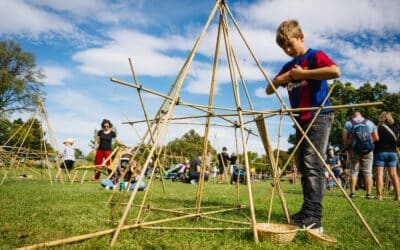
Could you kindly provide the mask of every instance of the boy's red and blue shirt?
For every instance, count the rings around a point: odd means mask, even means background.
[[[329,88],[328,87],[327,80],[320,80],[304,79],[302,80],[297,80],[282,86],[287,87],[290,102],[292,108],[297,108],[320,107],[328,93]],[[324,52],[320,50],[308,49],[304,55],[300,56],[285,64],[277,76],[289,71],[297,65],[301,66],[304,69],[312,69],[335,65],[335,63]],[[306,122],[311,119],[316,111],[304,111],[297,113],[300,115],[296,119],[300,122]],[[333,112],[331,109],[326,109],[321,111],[321,113]],[[330,97],[324,106],[331,106]]]

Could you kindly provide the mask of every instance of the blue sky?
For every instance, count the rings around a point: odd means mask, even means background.
[[[121,141],[134,146],[139,140],[135,130],[142,135],[145,129],[144,124],[133,127],[120,124],[127,120],[142,120],[143,116],[136,90],[110,82],[110,76],[132,82],[128,59],[132,58],[139,81],[143,86],[165,93],[173,81],[206,21],[215,1],[163,0],[113,0],[71,0],[67,1],[49,0],[1,0],[0,5],[0,39],[12,39],[20,43],[24,50],[31,51],[36,55],[37,65],[44,70],[47,77],[44,81],[48,114],[59,144],[67,137],[76,139],[76,146],[88,153],[90,139],[103,118],[109,118],[116,127]],[[356,87],[366,82],[387,84],[390,92],[399,92],[398,81],[400,74],[400,27],[399,22],[400,2],[396,0],[374,0],[364,1],[352,0],[320,1],[306,0],[302,1],[288,0],[236,1],[227,1],[247,40],[268,74],[272,78],[288,58],[274,41],[276,27],[285,19],[294,18],[301,22],[307,47],[325,50],[342,69],[341,81],[351,81]],[[207,104],[213,55],[215,46],[217,22],[215,18],[205,37],[182,89],[181,99],[192,103]],[[268,97],[264,95],[265,81],[231,25],[232,41],[244,76],[248,85],[256,110],[275,109],[281,107],[276,97]],[[234,107],[225,55],[222,50],[217,80],[216,105],[226,107]],[[230,152],[234,150],[234,129],[215,126],[211,132],[212,145],[218,148],[227,145]],[[192,125],[171,125],[166,141],[179,137],[191,127],[203,135],[204,127]],[[146,110],[153,115],[162,101],[158,98],[145,93]],[[277,145],[279,118],[270,118],[268,122],[273,145]],[[287,137],[292,131],[290,119],[284,118],[281,147],[288,148]],[[249,150],[263,153],[259,137],[250,136],[248,143]],[[200,114],[195,111],[179,107],[176,112],[177,116]],[[287,102],[285,90],[281,90],[282,94]],[[214,123],[222,124],[221,120],[215,119]],[[256,130],[253,124],[248,124],[249,128]]]

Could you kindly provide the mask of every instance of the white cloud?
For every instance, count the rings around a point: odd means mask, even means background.
[[[264,26],[271,27],[275,30],[282,21],[286,19],[298,19],[303,26],[303,30],[310,32],[326,33],[326,34],[346,32],[351,33],[357,33],[363,30],[371,30],[381,32],[388,29],[398,31],[400,30],[398,23],[398,14],[400,11],[400,5],[397,1],[389,0],[352,1],[344,0],[331,1],[327,0],[322,1],[306,0],[302,1],[282,0],[266,0],[248,4],[241,4],[235,5],[235,10],[249,22]]]
[[[167,76],[175,76],[179,68],[183,63],[183,58],[168,56],[161,52],[169,48],[162,38],[141,33],[137,31],[120,30],[111,32],[107,35],[113,39],[102,48],[93,48],[81,51],[74,55],[73,59],[79,63],[82,71],[87,73],[104,76],[117,75],[131,75],[127,58],[131,57],[135,66],[136,75]]]
[[[72,34],[74,31],[74,27],[62,18],[54,14],[49,13],[43,10],[30,5],[21,0],[4,0],[0,2],[0,34],[10,34],[31,36],[35,38],[44,33],[56,33],[60,35]]]
[[[59,86],[65,85],[65,80],[71,78],[72,74],[69,70],[64,68],[53,66],[48,66],[43,69],[46,76],[46,79],[44,80],[44,84],[48,85]]]
[[[135,23],[144,24],[148,22],[148,18],[143,12],[141,7],[143,4],[139,1],[135,1],[135,3],[128,1],[122,1],[111,3],[105,0],[88,0],[84,1],[76,0],[63,1],[53,0],[36,0],[31,3],[44,8],[49,8],[54,11],[57,12],[71,15],[75,21],[82,22],[90,20],[102,23],[113,23],[117,24],[124,23]]]
[[[387,0],[383,1],[372,0],[368,1],[347,1],[343,0],[333,1],[311,1],[273,0],[269,1],[260,1],[250,4],[234,4],[235,9],[241,17],[238,23],[244,23],[244,27],[249,26],[249,40],[254,42],[255,46],[260,48],[262,60],[268,62],[275,61],[287,61],[282,50],[275,45],[274,37],[275,30],[283,20],[293,18],[299,20],[306,35],[305,44],[310,47],[324,49],[338,63],[342,70],[343,78],[348,78],[351,82],[359,80],[374,82],[387,82],[390,92],[399,91],[392,80],[399,77],[400,62],[399,55],[400,51],[397,40],[400,29],[398,22],[398,14],[400,10],[400,4],[396,1]],[[266,33],[267,42],[264,49],[260,39],[263,35],[257,35],[257,29],[271,31]],[[268,50],[272,51],[267,59],[262,52]],[[324,10],[330,9],[329,14]]]

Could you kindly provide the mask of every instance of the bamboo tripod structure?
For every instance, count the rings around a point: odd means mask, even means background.
[[[5,170],[3,177],[0,183],[1,186],[7,177],[10,170],[17,169],[20,165],[19,155],[24,155],[26,159],[27,154],[31,155],[31,158],[28,157],[27,159],[39,159],[36,157],[39,157],[41,161],[45,160],[47,166],[47,170],[49,177],[50,183],[53,184],[49,163],[50,162],[48,158],[49,154],[46,143],[45,137],[45,133],[43,125],[44,123],[46,125],[50,141],[50,144],[56,152],[58,152],[58,148],[53,131],[49,122],[46,109],[43,100],[39,99],[37,102],[37,107],[35,111],[28,121],[20,126],[15,132],[4,144],[1,148],[7,148],[11,150],[12,157],[9,160],[10,165],[8,169]],[[41,150],[33,150],[23,147],[29,134],[35,121],[35,120],[39,120],[40,124],[41,136]],[[19,132],[23,132],[23,133],[14,146],[6,146]],[[60,167],[60,162],[57,155],[55,153],[54,156],[56,163],[56,168],[59,169]],[[68,172],[67,168],[66,169],[68,178],[71,182],[71,178]],[[64,183],[63,178],[61,178],[62,183]],[[25,132],[23,129],[26,125]]]
[[[204,142],[200,172],[200,177],[196,192],[196,201],[193,213],[186,209],[166,209],[153,207],[145,205],[149,188],[146,192],[140,205],[134,204],[139,187],[137,184],[131,194],[116,228],[55,241],[47,242],[27,247],[22,249],[35,249],[39,247],[53,246],[80,241],[108,234],[113,234],[110,246],[114,247],[121,231],[136,228],[174,230],[251,230],[255,242],[259,242],[256,227],[256,217],[253,197],[247,146],[246,132],[250,134],[251,130],[246,129],[244,125],[255,121],[266,151],[269,157],[274,175],[273,188],[277,189],[287,221],[290,222],[290,215],[284,197],[283,191],[278,181],[280,176],[277,172],[277,164],[279,157],[279,152],[275,157],[273,153],[265,122],[265,115],[287,115],[292,119],[298,130],[304,135],[296,146],[295,151],[303,140],[307,140],[323,163],[324,159],[311,142],[307,135],[308,129],[304,131],[297,122],[294,112],[309,110],[314,110],[318,113],[326,108],[333,109],[348,108],[358,106],[368,106],[377,105],[381,103],[374,103],[350,105],[345,105],[300,109],[289,109],[274,87],[274,91],[281,103],[281,109],[273,110],[255,111],[231,43],[228,19],[232,21],[242,40],[245,44],[255,62],[268,83],[271,82],[246,40],[240,29],[227,4],[224,0],[217,0],[206,23],[170,89],[167,95],[148,89],[138,84],[131,61],[129,61],[134,79],[134,84],[113,78],[110,81],[137,89],[146,120],[128,123],[132,124],[146,122],[147,129],[139,144],[137,151],[133,155],[131,162],[135,159],[139,148],[145,149],[148,154],[136,182],[141,184],[148,166],[154,155],[160,156],[161,150],[160,146],[165,138],[170,124],[177,120],[205,118]],[[249,222],[231,221],[212,217],[211,215],[242,209],[242,204],[229,208],[213,207],[218,210],[203,212],[202,204],[205,186],[205,158],[208,147],[208,141],[212,118],[216,118],[235,126],[235,130],[239,128],[247,182],[247,188],[249,215]],[[212,72],[208,105],[198,105],[180,100],[180,92],[196,52],[212,20],[219,11],[219,23]],[[235,104],[235,108],[213,107],[217,71],[220,52],[220,46],[223,38]],[[186,219],[188,218],[201,218],[247,225],[247,228],[237,228],[231,227],[206,228],[158,227],[153,225]],[[142,91],[164,98],[164,100],[154,118],[150,120],[141,95]],[[140,217],[143,209],[168,212],[178,214],[178,216],[152,221],[146,221]],[[204,112],[204,115],[180,117],[173,116],[176,109],[179,105],[195,109]],[[341,190],[377,244],[381,245],[358,210],[343,189]],[[131,208],[136,206],[140,208],[134,224],[126,225],[126,221]],[[246,110],[242,106],[239,81],[249,103],[250,109]],[[221,114],[216,113],[216,110],[232,111],[231,113]],[[249,115],[253,116],[253,120],[245,122],[244,117]],[[284,168],[288,165],[294,154],[294,152],[289,158]],[[327,165],[324,163],[325,168],[333,175]],[[231,117],[237,118],[237,121],[229,119]],[[111,196],[107,203],[111,203]],[[283,125],[280,121],[280,130]],[[123,204],[119,200],[117,204]],[[152,174],[152,179],[154,174],[154,168]]]

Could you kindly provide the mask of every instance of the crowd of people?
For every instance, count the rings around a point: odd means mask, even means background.
[[[342,154],[344,159],[335,154],[335,149],[329,146],[326,162],[334,175],[325,170],[326,185],[327,189],[332,189],[336,185],[340,185],[344,188],[350,187],[349,197],[353,198],[357,197],[356,192],[357,188],[365,189],[366,193],[364,198],[382,200],[384,177],[384,171],[386,170],[390,182],[388,183],[393,188],[395,200],[400,200],[400,192],[398,168],[399,164],[397,149],[400,143],[399,136],[400,131],[394,123],[394,120],[390,112],[382,112],[379,117],[377,126],[371,120],[364,118],[360,112],[356,111],[349,120],[345,123],[342,136],[343,142],[343,147]],[[374,186],[376,187],[376,193],[374,196],[372,191]],[[338,183],[334,183],[333,176],[335,177]],[[362,142],[362,138],[366,139]],[[338,153],[341,150],[337,149]]]

